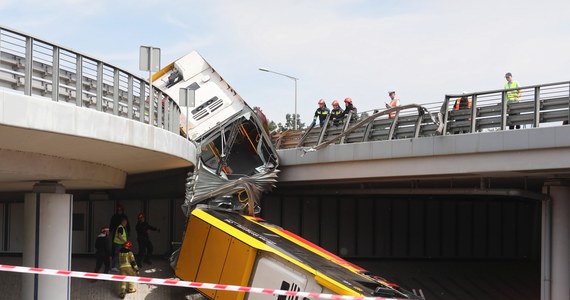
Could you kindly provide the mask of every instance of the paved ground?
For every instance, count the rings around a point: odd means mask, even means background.
[[[71,283],[71,299],[120,299],[118,297],[120,286],[120,282],[100,281],[91,281],[87,279],[72,278]],[[195,293],[193,289],[178,287],[157,286],[144,284],[137,284],[137,293],[128,294],[124,299],[137,300],[182,299],[193,300],[204,299],[200,295]],[[7,300],[19,300],[21,287],[21,275],[16,273],[6,272],[0,272],[0,299]],[[173,272],[165,259],[160,260],[156,259],[151,266],[143,265],[140,274],[141,276],[157,278],[173,278]],[[72,259],[72,269],[76,271],[93,271],[95,262],[94,258],[83,257],[75,258]],[[0,257],[0,264],[21,265],[21,257]]]

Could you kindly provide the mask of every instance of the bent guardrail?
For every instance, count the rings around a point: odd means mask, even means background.
[[[335,125],[327,121],[323,127],[309,128],[305,130],[290,130],[273,134],[273,140],[277,149],[300,148],[305,147],[315,150],[331,144],[357,143],[362,142],[424,137],[438,135],[449,135],[503,130],[519,128],[530,128],[557,125],[570,119],[570,81],[529,86],[510,90],[504,89],[453,95],[446,95],[443,103],[433,103],[422,105],[410,104],[387,110],[360,113],[356,120],[346,119]],[[509,102],[508,92],[521,90],[520,98]],[[470,103],[467,107],[457,106],[455,101],[463,97]],[[394,117],[390,119],[390,112]]]
[[[0,88],[15,91],[28,96],[37,96],[55,101],[92,109],[141,122],[179,134],[180,108],[176,102],[157,88],[153,86],[153,94],[150,98],[150,86],[146,80],[131,73],[100,60],[31,36],[0,26]]]

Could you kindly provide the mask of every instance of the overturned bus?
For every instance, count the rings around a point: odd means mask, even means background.
[[[180,103],[180,88],[193,95],[185,106],[181,105],[181,112],[189,111],[186,116],[181,118],[182,133],[198,146],[197,163],[193,171],[189,173],[186,188],[186,198],[182,208],[187,218],[186,227],[180,249],[173,254],[172,263],[176,276],[183,280],[305,292],[400,299],[420,299],[419,297],[338,257],[290,232],[266,222],[255,216],[260,210],[259,204],[262,194],[270,191],[277,180],[279,159],[268,135],[266,120],[260,110],[250,108],[231,86],[195,51],[166,66],[152,78],[155,84]],[[199,289],[200,293],[208,299],[246,299],[250,300],[271,299],[300,299],[292,297]]]

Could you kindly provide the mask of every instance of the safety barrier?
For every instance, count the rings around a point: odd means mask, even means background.
[[[308,292],[281,290],[264,288],[260,288],[221,284],[207,283],[184,281],[172,279],[161,279],[145,277],[95,273],[41,268],[37,268],[8,265],[0,265],[0,271],[5,271],[9,272],[35,274],[53,276],[81,278],[86,279],[92,279],[123,282],[132,282],[157,285],[185,287],[194,288],[218,290],[239,292],[272,295],[294,297],[301,297],[321,299],[368,300],[396,300],[396,298],[366,297],[362,296],[352,296],[328,294]]]
[[[340,122],[334,123],[327,120],[322,127],[310,127],[304,130],[289,130],[273,134],[272,138],[277,149],[283,149],[303,147],[310,147],[314,148],[333,140],[338,144],[425,137],[439,135],[463,134],[490,131],[505,130],[511,127],[534,128],[542,126],[552,126],[570,119],[570,82],[560,82],[529,86],[511,90],[498,90],[452,95],[446,95],[443,103],[431,103],[420,106],[425,109],[418,109],[419,105],[405,105],[394,109],[367,111],[351,118],[346,118]],[[466,108],[456,109],[456,100],[465,97],[471,105]],[[520,97],[515,101],[508,102],[508,93],[520,90]],[[391,118],[389,112],[393,113]]]
[[[11,90],[29,96],[33,96],[87,108],[131,119],[174,132],[179,134],[180,109],[176,102],[158,88],[152,87],[153,94],[150,98],[150,86],[146,80],[100,60],[19,32],[0,26],[0,88]]]

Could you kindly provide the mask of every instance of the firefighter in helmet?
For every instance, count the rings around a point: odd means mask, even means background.
[[[119,275],[136,276],[138,273],[138,267],[134,255],[131,250],[132,246],[132,242],[128,239],[123,245],[120,251],[118,256],[119,266]],[[136,292],[135,286],[135,282],[128,282],[128,290],[127,287],[127,282],[121,282],[121,287],[119,297],[122,299],[124,299],[126,293],[132,293]]]
[[[318,102],[319,107],[315,112],[315,113],[312,124],[310,125],[314,127],[316,125],[317,119],[319,122],[319,126],[323,126],[325,121],[327,118],[330,111],[326,106],[326,103],[324,99],[320,99]]]
[[[331,115],[331,117],[330,117],[334,125],[337,126],[341,123],[343,116],[343,111],[339,104],[340,103],[336,100],[335,99],[332,103],[332,106],[333,108],[330,113]]]

